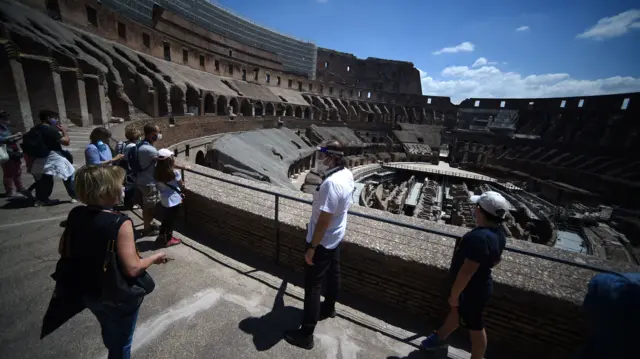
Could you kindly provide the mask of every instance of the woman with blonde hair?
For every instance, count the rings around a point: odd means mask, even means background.
[[[62,257],[58,264],[55,277],[57,284],[76,293],[97,318],[101,326],[103,341],[109,352],[108,358],[129,358],[134,330],[139,308],[145,295],[154,289],[139,291],[134,295],[128,295],[133,292],[124,287],[123,295],[114,289],[112,272],[116,273],[116,282],[125,283],[132,287],[136,280],[146,275],[146,270],[152,265],[166,262],[165,253],[157,253],[145,258],[140,257],[135,246],[133,225],[130,218],[113,210],[114,206],[120,202],[124,189],[123,185],[125,170],[118,166],[101,166],[89,165],[78,170],[76,176],[76,189],[79,200],[86,205],[73,208],[68,216],[66,228],[60,240],[59,252]],[[107,258],[115,258],[116,265],[108,266]],[[118,268],[110,273],[107,268]],[[59,270],[63,261],[65,270]]]

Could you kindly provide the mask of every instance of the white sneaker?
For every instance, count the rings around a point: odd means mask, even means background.
[[[72,198],[70,201],[71,204],[74,204],[78,202],[77,199]]]

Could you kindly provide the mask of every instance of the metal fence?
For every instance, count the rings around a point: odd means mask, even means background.
[[[250,185],[191,169],[182,169],[182,177],[185,181],[185,172],[188,172],[236,186],[261,193],[274,196],[275,204],[274,211],[274,215],[276,231],[275,235],[276,245],[276,261],[279,261],[280,241],[280,223],[279,219],[280,209],[280,199],[284,199],[311,205],[311,201]],[[505,251],[511,252],[540,259],[562,264],[577,268],[589,270],[600,273],[614,273],[616,272],[600,267],[589,264],[576,262],[530,251],[510,246],[506,246]],[[389,224],[422,232],[434,234],[449,238],[456,239],[461,238],[460,236],[435,229],[404,223],[393,219],[356,212],[349,210],[350,215]],[[186,203],[185,209],[188,204]]]

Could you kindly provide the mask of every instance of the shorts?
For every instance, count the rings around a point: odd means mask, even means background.
[[[460,298],[460,305],[458,309],[460,326],[468,330],[481,330],[485,328],[485,324],[483,318],[483,312],[491,294],[488,293],[476,294],[471,295],[463,293]]]
[[[159,194],[154,183],[150,185],[136,185],[140,196],[141,201],[141,205],[143,209],[155,209],[157,204],[160,201]]]

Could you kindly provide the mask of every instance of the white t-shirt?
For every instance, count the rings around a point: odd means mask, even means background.
[[[155,182],[160,196],[161,202],[164,207],[173,207],[180,204],[182,202],[182,198],[179,192],[163,183],[159,182]],[[168,184],[176,188],[180,188],[178,183],[181,179],[180,171],[174,170],[176,176],[174,180],[168,182]]]
[[[328,227],[320,244],[327,249],[333,249],[337,247],[344,238],[347,222],[347,216],[348,210],[352,202],[352,196],[355,186],[352,173],[346,168],[335,173],[326,179],[321,185],[318,191],[314,191],[314,197],[312,207],[312,213],[308,227],[308,231],[306,241],[310,244],[321,211],[333,214],[332,218]]]

